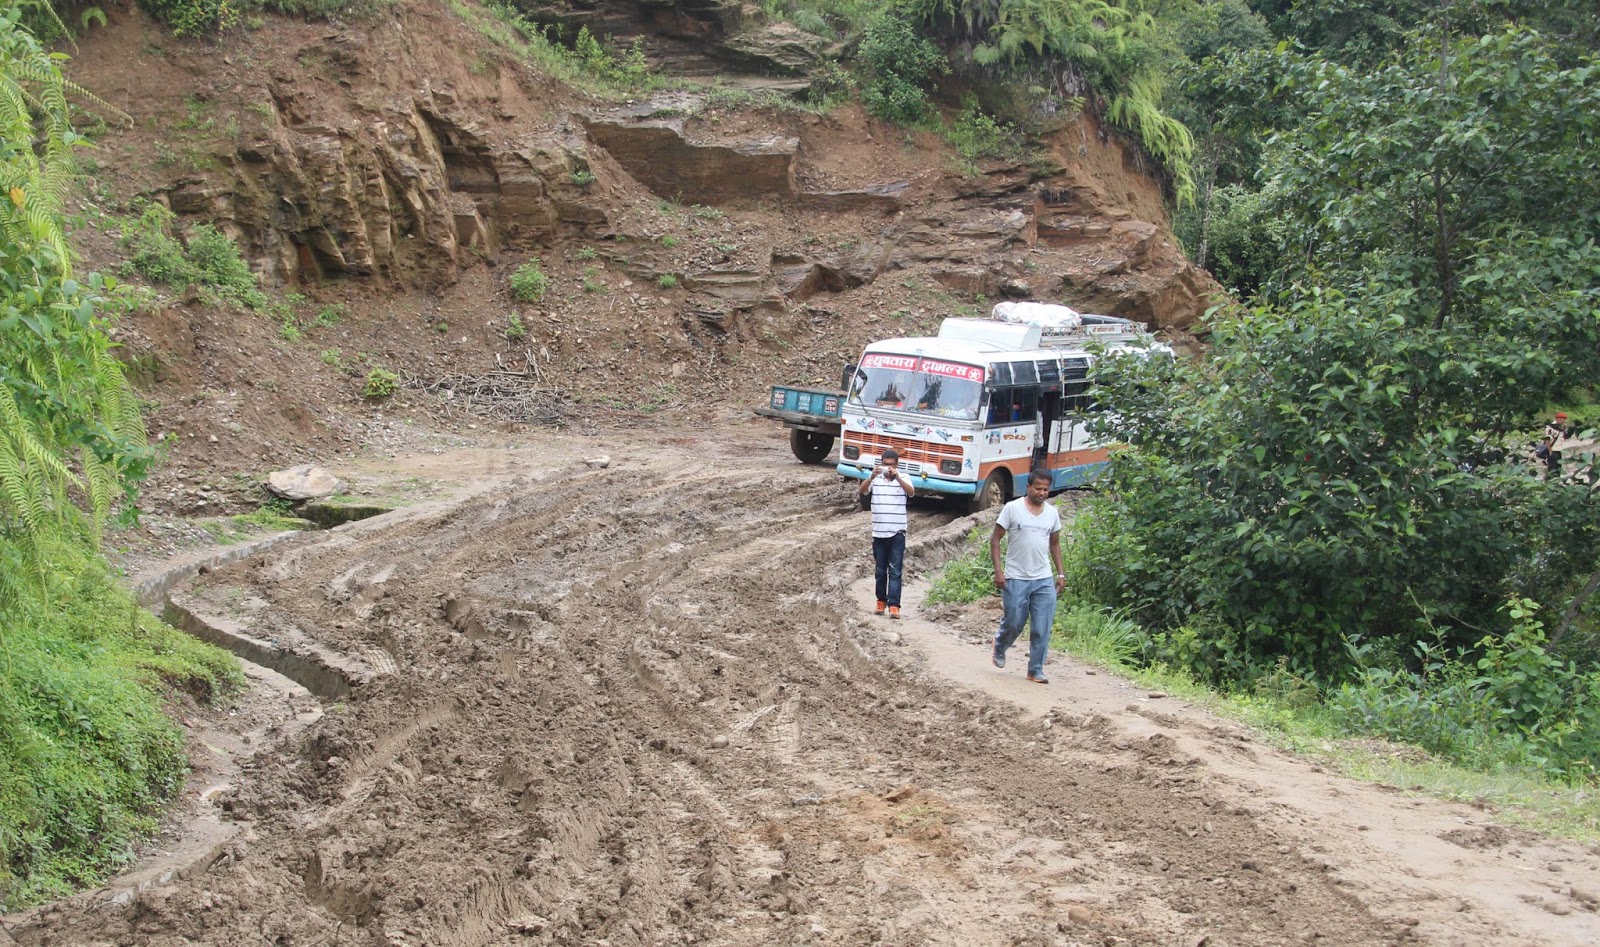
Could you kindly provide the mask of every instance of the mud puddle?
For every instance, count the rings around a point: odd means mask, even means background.
[[[283,542],[256,558],[208,572],[189,587],[195,598],[226,608],[255,637],[325,650],[371,673],[305,731],[270,744],[240,775],[229,799],[229,817],[248,826],[222,859],[117,906],[75,898],[10,929],[17,943],[490,945],[495,944],[1059,944],[1448,944],[1387,907],[1402,885],[1385,878],[1363,891],[1328,865],[1309,834],[1209,770],[1204,758],[1159,741],[1130,749],[1104,714],[1043,721],[977,688],[954,685],[862,611],[852,588],[869,566],[865,519],[834,473],[795,464],[781,439],[713,432],[644,450],[627,439],[546,438],[520,452],[490,489]],[[932,564],[969,528],[934,504],[913,511],[914,563]]]

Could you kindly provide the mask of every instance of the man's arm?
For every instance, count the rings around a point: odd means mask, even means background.
[[[1004,589],[1006,581],[1001,558],[1000,542],[1006,531],[1002,526],[997,523],[992,531],[989,543],[991,557],[994,573],[994,581],[997,588]]]
[[[900,485],[907,497],[914,496],[915,492],[914,486],[908,477],[901,473],[897,469],[896,474]]]
[[[1049,552],[1056,571],[1055,582],[1058,593],[1064,589],[1065,581],[1065,573],[1060,545],[1060,529],[1049,534]]]
[[[875,478],[879,475],[879,470],[875,467],[871,474],[861,482],[858,492],[858,496],[867,494],[871,487]]]

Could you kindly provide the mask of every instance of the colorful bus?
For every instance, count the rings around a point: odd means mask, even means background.
[[[867,479],[885,447],[895,449],[917,490],[957,496],[974,512],[995,506],[1021,493],[1030,470],[1048,470],[1057,490],[1091,483],[1107,463],[1107,445],[1087,433],[1084,413],[1095,406],[1087,378],[1099,345],[1109,352],[1124,348],[1172,353],[1135,321],[1080,313],[1063,305],[1007,302],[996,305],[990,319],[945,318],[937,336],[886,339],[867,346],[849,383],[841,411],[842,443],[838,472],[849,478]]]

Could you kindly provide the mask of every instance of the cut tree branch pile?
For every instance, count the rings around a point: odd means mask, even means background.
[[[522,370],[498,369],[475,374],[449,373],[430,380],[409,373],[402,379],[404,387],[434,396],[425,409],[435,418],[453,418],[459,415],[469,415],[519,423],[559,424],[564,420],[567,401],[564,390],[543,384],[542,374],[530,355]]]

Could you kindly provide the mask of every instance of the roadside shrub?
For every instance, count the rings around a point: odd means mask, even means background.
[[[1134,667],[1140,662],[1145,633],[1143,628],[1123,614],[1092,606],[1076,605],[1058,611],[1054,625],[1052,639],[1080,657],[1114,668]]]
[[[0,614],[0,640],[5,641],[5,660],[0,661],[0,910],[15,910],[99,881],[132,861],[134,843],[154,829],[161,808],[181,787],[187,771],[182,732],[162,711],[165,692],[178,687],[203,700],[217,699],[242,687],[244,678],[232,656],[164,625],[143,610],[86,555],[67,553],[53,563],[59,569],[47,605]]]
[[[962,113],[944,130],[944,138],[956,151],[968,173],[976,173],[975,161],[985,158],[1002,158],[1011,156],[1017,151],[1018,135],[1014,125],[1000,122],[983,111],[976,97],[969,94],[963,97]]]
[[[540,259],[535,257],[516,269],[510,278],[510,285],[513,297],[522,302],[538,302],[549,288],[550,278],[542,271]]]
[[[527,330],[519,315],[514,312],[509,318],[504,334],[506,339],[513,342],[521,340],[527,336]]]
[[[573,45],[573,53],[582,68],[597,78],[624,88],[638,88],[647,85],[651,78],[651,72],[644,54],[642,39],[637,39],[620,57],[612,54],[585,26],[580,28]]]
[[[121,219],[122,244],[132,252],[123,269],[150,282],[177,288],[194,285],[214,301],[224,301],[259,311],[267,307],[270,301],[268,295],[258,287],[256,278],[234,242],[210,224],[196,225],[186,247],[172,232],[176,219],[172,212],[159,204],[149,203],[135,216]]]
[[[365,380],[363,391],[364,397],[371,399],[379,399],[389,397],[397,390],[399,379],[398,374],[381,367],[374,367],[369,372]]]
[[[171,232],[175,218],[171,211],[158,203],[150,203],[141,210],[137,217],[122,218],[122,243],[132,253],[124,265],[124,272],[141,277],[153,283],[177,287],[184,287],[198,281],[198,268],[188,259],[182,244]]]
[[[930,603],[966,604],[994,596],[996,592],[993,579],[994,574],[988,551],[987,540],[975,527],[967,536],[968,550],[945,566],[934,580],[927,597]]]
[[[259,288],[254,274],[242,257],[236,244],[228,237],[209,224],[202,224],[195,227],[188,244],[188,258],[195,267],[200,283],[220,298],[258,310],[267,304],[267,296]]]
[[[893,13],[885,13],[867,27],[860,48],[861,56],[870,73],[862,92],[863,105],[872,116],[906,126],[917,126],[927,123],[935,113],[925,91],[933,77],[949,72],[949,65],[942,52],[907,20]]]
[[[1580,672],[1575,664],[1558,660],[1547,651],[1543,626],[1533,602],[1517,599],[1504,609],[1512,624],[1506,634],[1485,636],[1474,649],[1448,649],[1441,641],[1419,642],[1415,651],[1418,669],[1369,667],[1329,694],[1327,705],[1337,723],[1350,732],[1370,734],[1419,746],[1441,757],[1478,769],[1507,765],[1536,769],[1553,778],[1592,780],[1600,767],[1600,672]]]
[[[220,32],[239,25],[245,0],[141,0],[141,4],[153,18],[169,27],[177,36],[198,36]]]

